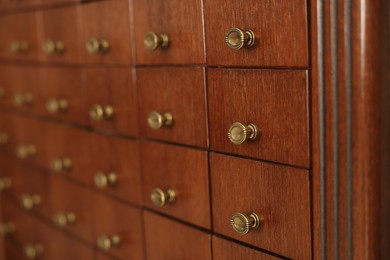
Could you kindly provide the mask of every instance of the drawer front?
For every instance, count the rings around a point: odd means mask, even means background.
[[[190,0],[186,1],[176,0],[163,1],[157,0],[134,0],[134,11],[136,60],[137,64],[201,64],[205,63],[204,39],[204,34],[202,26],[203,22],[202,4],[202,0]],[[149,49],[145,48],[145,42],[148,43]],[[162,41],[160,39],[167,39],[163,35],[167,36],[168,40]],[[150,32],[154,34],[147,34]]]
[[[137,120],[135,94],[135,90],[133,86],[132,71],[130,68],[98,68],[94,69],[85,69],[88,99],[89,121],[90,126],[97,128],[106,129],[130,135],[136,135],[137,131]]]
[[[137,85],[139,112],[139,118],[140,132],[145,136],[149,138],[162,140],[177,143],[206,147],[207,145],[207,134],[205,94],[204,79],[204,68],[159,68],[157,69],[137,69]],[[172,116],[171,124],[167,118],[166,113],[170,113]],[[151,112],[158,112],[156,114]]]
[[[215,154],[210,154],[210,170],[212,186],[212,210],[214,229],[216,233],[222,234],[284,256],[295,259],[309,259],[311,255],[310,243],[311,239],[310,230],[310,203],[309,176],[307,171],[296,168],[275,165]],[[257,214],[259,221],[259,228],[250,230],[246,235],[238,234],[229,223],[229,218],[234,219],[239,231],[245,221],[240,217],[234,217],[235,212],[243,214],[251,221],[251,212]]]
[[[14,150],[16,146],[17,140],[17,136],[18,136],[15,129],[15,122],[14,117],[13,117],[6,113],[0,112],[0,151],[6,153],[10,155],[14,155]]]
[[[207,153],[202,151],[174,146],[149,142],[142,142],[140,146],[141,170],[141,174],[143,181],[143,196],[145,205],[161,212],[206,228],[210,228],[210,214],[209,191],[208,176]],[[174,201],[169,201],[168,190],[174,190]],[[161,203],[165,197],[165,203]]]
[[[0,106],[5,107],[12,107],[14,103],[14,97],[13,99],[14,92],[13,87],[14,89],[15,75],[14,75],[16,71],[15,71],[13,66],[3,65],[4,64],[0,65]]]
[[[208,69],[208,96],[210,131],[210,148],[214,150],[260,158],[266,160],[300,166],[309,167],[310,162],[309,145],[307,75],[307,71],[252,70],[217,69]],[[257,137],[252,141],[250,132],[246,129],[253,123],[257,129]],[[237,144],[230,141],[228,135],[229,131],[235,142],[242,144]],[[242,126],[237,126],[236,122],[240,122]],[[244,129],[247,131],[245,135]]]
[[[168,219],[154,214],[144,210],[144,217],[146,240],[146,245],[147,259],[153,260],[156,259],[179,259],[196,260],[200,259],[204,260],[211,259],[211,236],[208,234],[198,230]],[[189,246],[194,244],[196,240],[196,246]]]
[[[205,14],[206,44],[209,64],[214,65],[255,66],[265,66],[269,67],[279,66],[283,67],[287,66],[300,67],[308,66],[308,30],[306,10],[306,1],[302,0],[293,1],[273,0],[260,1],[254,0],[243,1],[225,0],[220,0],[216,1],[205,1]],[[239,37],[242,35],[249,39],[249,41],[240,42]],[[225,41],[225,36],[230,40],[232,48],[229,48]],[[250,36],[246,32],[251,30],[255,36]],[[236,30],[229,33],[230,28],[236,28],[241,30]],[[251,37],[255,39],[253,43],[250,41]],[[240,50],[235,49],[244,45]]]
[[[81,26],[82,24],[81,42],[83,49],[83,61],[89,63],[112,64],[131,64],[131,46],[130,29],[129,6],[129,1],[125,0],[120,0],[118,1],[101,1],[89,3],[81,5]]]

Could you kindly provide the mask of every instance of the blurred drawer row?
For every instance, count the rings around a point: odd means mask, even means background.
[[[243,2],[227,1],[205,1],[204,6],[201,0],[180,1],[140,0],[129,1],[125,0],[91,2],[83,4],[23,13],[13,13],[0,16],[0,26],[3,33],[0,39],[0,57],[8,58],[70,63],[139,64],[205,64],[207,51],[207,64],[214,65],[292,67],[308,67],[308,37],[307,30],[306,1],[302,0],[292,2],[280,0],[274,1],[261,1],[251,0]],[[135,55],[132,59],[132,50]]]
[[[0,85],[0,105],[15,108],[80,124],[134,136],[139,135],[148,138],[200,147],[209,147],[213,150],[305,167],[309,167],[309,138],[307,72],[303,70],[259,70],[184,68],[137,68],[133,76],[131,68],[91,68],[87,69],[55,67],[34,68],[30,67],[3,66],[1,70]],[[137,77],[137,87],[134,86],[133,77]],[[204,87],[206,78],[208,88]]]

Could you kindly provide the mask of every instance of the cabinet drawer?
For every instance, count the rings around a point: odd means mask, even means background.
[[[114,64],[131,64],[131,43],[130,34],[129,1],[125,0],[121,0],[117,1],[101,1],[89,3],[81,5],[81,24],[82,28],[81,39],[81,43],[84,49],[83,54],[83,61],[89,63]]]
[[[167,214],[206,228],[210,228],[210,213],[208,176],[207,153],[203,151],[156,143],[148,142],[142,142],[140,146],[141,170],[141,174],[143,181],[143,193],[144,203],[149,207]],[[168,190],[174,191],[174,201],[169,201]]]
[[[172,142],[205,147],[207,146],[207,136],[206,113],[204,78],[204,68],[157,68],[155,69],[137,69],[137,85],[139,112],[139,118],[140,132],[145,136],[149,138],[162,140]],[[166,114],[169,113],[173,116],[170,124]]]
[[[302,0],[291,1],[277,0],[273,0],[259,1],[255,0],[241,1],[225,0],[211,1],[205,1],[205,15],[206,43],[208,59],[208,63],[212,65],[257,66],[308,66],[308,30],[306,9],[306,1]],[[255,40],[253,46],[249,47],[251,43],[247,41],[241,42],[240,36],[246,37],[246,32],[250,30],[253,31]],[[239,48],[242,44],[245,46],[238,50],[229,48],[226,43],[225,36],[229,39],[232,44],[232,48]],[[228,33],[230,28],[236,28],[241,30]]]
[[[163,1],[157,0],[134,0],[134,11],[136,60],[137,64],[201,64],[205,63],[204,39],[204,34],[202,26],[203,22],[202,4],[202,0],[190,0],[186,1],[176,0]],[[167,47],[163,47],[164,43],[162,33],[168,37],[168,42]],[[145,44],[149,46],[147,49]]]
[[[196,260],[200,259],[204,260],[211,259],[211,236],[208,234],[198,230],[168,219],[154,214],[144,210],[144,217],[146,240],[146,245],[147,259],[153,260],[156,259],[179,259]],[[196,241],[196,246],[193,246]]]
[[[266,160],[301,166],[309,167],[309,145],[307,75],[307,71],[265,70],[208,69],[208,85],[210,144],[211,149],[236,154],[260,158]],[[257,129],[257,137],[250,141],[251,135],[248,128],[253,123]],[[229,131],[235,143],[229,140]],[[242,124],[233,124],[237,122]]]
[[[309,259],[311,250],[310,245],[311,238],[310,231],[310,196],[308,171],[296,168],[275,165],[215,154],[210,154],[210,169],[212,188],[212,213],[215,232],[231,237],[275,253],[294,259]],[[259,228],[251,229],[247,234],[243,235],[235,231],[229,222],[229,218],[235,222],[238,230],[246,233],[243,227],[246,223],[241,216],[235,216],[236,212],[243,214],[250,220],[254,219],[249,215],[253,212],[259,217]]]
[[[6,113],[0,112],[0,151],[9,154],[13,155],[14,154],[14,150],[16,146],[17,140],[17,134],[15,128],[15,126],[14,117],[13,117]]]

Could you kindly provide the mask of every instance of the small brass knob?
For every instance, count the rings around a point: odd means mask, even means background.
[[[69,225],[70,224],[74,223],[76,220],[76,215],[72,212],[68,212],[66,213],[60,213],[56,214],[54,218],[54,222],[60,227],[65,227]]]
[[[56,158],[52,160],[51,164],[51,168],[54,172],[69,171],[72,167],[72,160],[66,157],[62,158]]]
[[[21,106],[24,105],[29,105],[33,103],[33,95],[30,93],[21,93],[23,94],[18,94],[14,96],[14,101],[15,105]]]
[[[251,213],[248,217],[241,213],[235,213],[232,217],[230,222],[234,230],[238,233],[243,235],[248,233],[249,231],[253,229],[257,229],[260,225],[260,219],[256,213]]]
[[[21,203],[23,208],[27,210],[30,210],[35,206],[39,205],[41,202],[41,198],[39,195],[35,194],[29,195],[31,194],[25,194],[21,196]]]
[[[19,147],[18,145],[16,152],[17,156],[21,159],[26,159],[27,157],[35,155],[37,151],[36,147],[33,145],[20,145]]]
[[[2,177],[4,178],[0,178],[0,192],[11,187],[12,186],[12,182],[10,178],[8,177]]]
[[[22,40],[20,41],[14,40],[16,41],[11,42],[10,47],[10,48],[13,53],[20,53],[25,52],[27,51],[29,47],[28,42]]]
[[[101,189],[108,187],[106,186],[110,186],[112,187],[116,185],[117,183],[117,178],[118,180],[116,173],[112,172],[105,174],[102,172],[98,172],[94,177],[95,186]]]
[[[169,39],[168,35],[163,33],[159,35],[154,32],[149,32],[145,35],[144,40],[144,44],[145,48],[151,51],[153,51],[157,49],[158,47],[163,48],[167,48],[169,45]]]
[[[225,37],[225,41],[227,45],[230,49],[237,50],[241,49],[243,47],[250,47],[254,45],[255,41],[255,37],[254,32],[250,30],[244,31],[238,28],[232,27],[234,28],[229,29]]]
[[[0,145],[6,144],[8,141],[8,135],[6,133],[0,132]]]
[[[24,249],[26,257],[30,259],[34,259],[38,257],[39,255],[43,253],[44,249],[42,245],[40,244],[27,244]]]
[[[151,200],[155,206],[163,207],[167,203],[174,203],[176,199],[176,194],[174,190],[172,189],[168,189],[165,191],[159,188],[155,188],[151,193],[150,196]]]
[[[103,105],[95,104],[90,111],[90,116],[93,120],[98,121],[103,120],[101,119],[106,119],[108,120],[113,118],[114,114],[114,110],[111,106],[105,105],[107,106],[101,106]]]
[[[97,243],[99,247],[100,248],[106,251],[107,251],[115,247],[118,247],[120,244],[121,240],[119,236],[115,234],[111,236],[105,235],[103,235],[98,238]]]
[[[63,53],[63,52],[65,48],[64,43],[60,41],[54,41],[49,39],[45,41],[42,46],[43,51],[47,54],[59,54]]]
[[[171,113],[169,112],[168,112],[161,114],[155,111],[154,111],[150,113],[148,117],[148,123],[151,129],[157,130],[161,128],[163,126],[171,126],[173,123],[173,117]]]
[[[108,41],[104,39],[102,39],[90,38],[86,43],[86,45],[85,46],[87,51],[92,54],[103,53],[108,52],[110,47],[110,45]]]
[[[66,99],[56,99],[52,98],[48,100],[46,104],[46,110],[51,113],[65,112],[66,111],[68,107],[68,103]]]
[[[15,230],[15,224],[12,222],[7,222],[0,224],[0,234],[1,236],[5,236],[9,234],[14,232]]]
[[[246,126],[243,124],[239,122],[234,122],[230,127],[228,133],[228,137],[230,141],[234,144],[240,144],[244,143],[247,139],[251,140],[255,140],[257,136],[258,132],[257,126],[251,123],[250,124]]]

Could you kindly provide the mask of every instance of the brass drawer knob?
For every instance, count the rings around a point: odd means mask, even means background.
[[[65,227],[69,225],[70,224],[74,223],[76,220],[76,215],[72,212],[68,212],[66,213],[60,213],[56,214],[54,218],[54,222],[60,227]]]
[[[33,103],[33,95],[30,93],[21,93],[23,94],[18,94],[14,96],[14,101],[15,105],[20,106],[25,105],[29,105]]]
[[[105,105],[107,106],[101,106],[103,105],[95,104],[90,111],[90,116],[93,120],[98,121],[102,121],[100,120],[106,119],[108,120],[113,118],[114,114],[114,110],[111,106]]]
[[[0,178],[0,192],[9,188],[13,185],[12,184],[11,178],[7,177],[2,177],[4,178]]]
[[[245,142],[247,140],[255,140],[258,134],[258,130],[257,126],[251,123],[250,124],[246,126],[243,124],[239,122],[234,122],[230,127],[228,131],[228,137],[230,141],[234,144],[241,144]]]
[[[236,50],[240,50],[243,47],[250,47],[254,45],[255,41],[255,37],[254,32],[250,30],[244,31],[238,28],[232,27],[234,28],[229,29],[225,36],[225,41],[227,45],[230,49]]]
[[[157,49],[158,47],[163,48],[167,48],[169,45],[169,39],[168,35],[163,33],[158,35],[154,32],[149,32],[145,35],[144,40],[144,45],[147,50],[153,51]]]
[[[72,167],[72,160],[69,158],[66,157],[62,158],[56,158],[52,160],[51,164],[51,168],[54,172],[69,171]]]
[[[161,128],[163,126],[171,126],[173,123],[173,117],[171,113],[170,112],[166,112],[162,114],[159,113],[155,111],[154,111],[150,113],[148,117],[148,123],[151,129],[157,130]]]
[[[100,236],[97,241],[97,245],[103,250],[107,251],[115,247],[118,247],[120,244],[121,240],[119,236],[115,234],[111,236],[105,235]]]
[[[117,178],[118,180],[116,173],[112,172],[105,174],[102,172],[97,172],[94,177],[95,186],[101,189],[105,188],[108,186],[112,187],[116,185],[117,183]]]
[[[35,155],[37,151],[36,147],[33,145],[21,145],[17,147],[16,152],[17,156],[21,159],[26,159],[27,157]]]
[[[22,40],[20,41],[16,40],[12,42],[11,41],[10,48],[11,52],[16,53],[20,53],[25,52],[27,51],[29,47],[28,42]]]
[[[42,48],[45,53],[48,54],[52,55],[53,54],[60,54],[64,52],[65,47],[63,42],[59,41],[55,41],[48,39],[43,43]]]
[[[1,236],[5,236],[9,234],[14,232],[15,230],[15,224],[12,222],[7,222],[0,224],[0,234]]]
[[[7,143],[8,141],[8,135],[6,133],[0,132],[0,145],[3,145]]]
[[[86,43],[85,47],[86,47],[87,52],[91,54],[104,53],[109,51],[110,45],[108,41],[104,39],[102,39],[90,38]]]
[[[22,207],[26,210],[30,210],[35,206],[39,205],[41,202],[41,198],[39,195],[35,194],[29,195],[30,194],[25,194],[21,196],[21,203]]]
[[[57,99],[52,98],[48,100],[46,104],[46,110],[51,113],[65,112],[67,110],[68,106],[68,101],[65,99],[61,99],[63,98]]]
[[[255,229],[257,229],[260,225],[260,219],[256,213],[251,213],[248,217],[241,213],[236,213],[232,216],[231,221],[231,225],[236,232],[243,235],[243,234],[247,234],[250,230]]]
[[[168,189],[165,191],[159,188],[155,188],[151,193],[150,196],[151,200],[155,206],[163,207],[167,203],[174,203],[176,199],[176,194],[174,190],[172,189]]]
[[[42,245],[43,244],[27,244],[24,249],[25,254],[27,258],[31,259],[35,259],[36,258],[43,253],[44,249]]]

